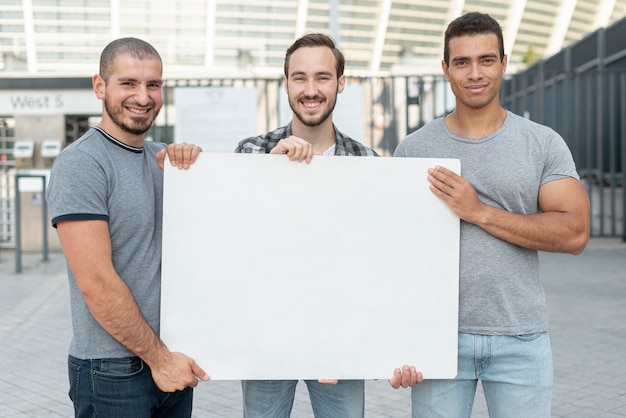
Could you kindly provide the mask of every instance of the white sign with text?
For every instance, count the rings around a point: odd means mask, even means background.
[[[85,89],[83,90],[9,90],[0,92],[0,114],[23,115],[66,114],[87,114],[100,115],[102,112],[102,105],[101,101],[97,99],[91,89]]]

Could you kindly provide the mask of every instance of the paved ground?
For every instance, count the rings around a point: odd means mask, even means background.
[[[542,270],[551,318],[551,333],[555,366],[555,385],[552,416],[574,418],[605,417],[626,417],[626,285],[626,245],[618,240],[597,240],[592,240],[584,253],[577,257],[559,254],[541,254]],[[67,394],[66,353],[70,335],[69,305],[64,261],[61,253],[52,253],[48,262],[41,261],[41,254],[25,254],[22,273],[16,275],[14,254],[7,250],[0,250],[0,356],[0,417],[72,417],[72,410]],[[196,391],[194,417],[241,417],[241,392],[239,382],[204,382]],[[366,386],[366,417],[408,417],[410,408],[410,393],[406,390],[392,390],[385,381],[367,381]],[[293,412],[294,417],[312,417],[305,385],[300,383]],[[479,392],[472,417],[487,417],[485,404]]]

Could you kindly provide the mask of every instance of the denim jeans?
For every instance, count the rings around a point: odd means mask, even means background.
[[[478,380],[481,380],[490,416],[500,418],[549,418],[553,384],[553,373],[552,354],[548,333],[541,333],[513,336],[496,336],[465,334],[459,334],[458,374],[456,378],[451,380],[426,380],[412,388],[412,418],[441,417],[470,418]]]
[[[318,418],[362,418],[364,414],[364,380],[340,380],[336,385],[319,383],[315,380],[305,380],[308,389],[314,416]],[[290,416],[293,405],[297,380],[251,380],[242,382],[244,411],[244,418],[286,418]]]
[[[74,405],[75,417],[131,418],[164,417],[191,417],[193,390],[189,387],[182,391],[167,393],[160,390],[154,382],[149,368],[137,357],[82,360],[68,355],[68,366],[70,386],[69,395]]]

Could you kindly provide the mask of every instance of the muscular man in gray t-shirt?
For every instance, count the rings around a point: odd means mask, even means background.
[[[63,150],[57,158],[47,194],[53,226],[65,221],[103,220],[107,222],[110,236],[113,262],[119,275],[123,278],[130,289],[144,317],[155,332],[159,333],[160,305],[160,277],[162,201],[163,173],[156,163],[155,154],[166,145],[147,141],[142,148],[135,148],[122,143],[98,128],[92,128],[82,137]],[[73,272],[68,268],[73,324],[73,336],[70,348],[70,355],[82,359],[123,357],[135,355],[109,334],[94,318],[87,306],[79,289]],[[55,181],[69,178],[73,181]]]
[[[563,139],[551,129],[524,119],[508,111],[502,128],[480,139],[472,139],[452,134],[447,127],[443,118],[433,121],[409,136],[399,145],[394,155],[400,157],[420,157],[461,158],[461,175],[473,186],[482,202],[490,206],[519,214],[530,215],[540,213],[537,197],[541,186],[551,181],[570,177],[579,179],[570,153]],[[548,321],[544,293],[539,277],[537,250],[522,247],[496,237],[475,224],[461,221],[459,331],[465,333],[496,335],[514,335],[548,331]]]
[[[446,28],[442,69],[455,97],[456,109],[449,115],[431,122],[402,141],[393,155],[401,157],[458,158],[461,162],[461,176],[441,166],[429,169],[428,178],[432,192],[446,203],[461,220],[460,243],[458,374],[453,380],[427,380],[411,389],[413,417],[470,417],[477,384],[481,380],[490,416],[549,418],[553,382],[552,357],[544,292],[539,279],[538,251],[551,251],[578,254],[583,251],[589,236],[589,200],[579,180],[572,157],[563,139],[553,130],[515,115],[500,106],[499,91],[508,61],[499,24],[487,14],[468,13],[451,22]]]
[[[94,94],[104,104],[101,123],[62,151],[54,162],[46,195],[52,221],[57,230],[67,263],[70,288],[73,334],[68,358],[69,394],[77,417],[110,416],[146,417],[151,416],[191,416],[193,389],[200,379],[208,380],[208,375],[187,355],[170,351],[159,336],[160,305],[160,275],[162,228],[163,173],[160,168],[167,152],[171,164],[187,168],[200,151],[199,147],[183,144],[162,145],[145,140],[145,133],[150,129],[162,106],[162,62],[157,51],[147,42],[134,38],[121,38],[108,43],[101,55],[99,73],[93,77]]]

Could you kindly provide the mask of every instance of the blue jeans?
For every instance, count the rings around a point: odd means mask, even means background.
[[[131,418],[164,417],[191,417],[193,389],[189,387],[184,390],[171,393],[162,392],[154,382],[149,368],[137,357],[115,358],[84,360],[78,359],[70,355],[68,359],[68,366],[70,386],[69,395],[74,405],[75,417]]]
[[[364,414],[364,380],[340,380],[336,385],[319,383],[315,380],[305,380],[308,389],[314,416],[318,418],[362,418]],[[244,418],[286,418],[290,416],[293,405],[297,380],[250,380],[242,381]]]
[[[552,354],[548,333],[542,333],[514,336],[494,336],[459,333],[458,374],[456,378],[451,380],[426,380],[412,388],[412,417],[441,417],[470,418],[478,380],[481,380],[490,416],[500,418],[549,418],[553,384],[553,373]]]

